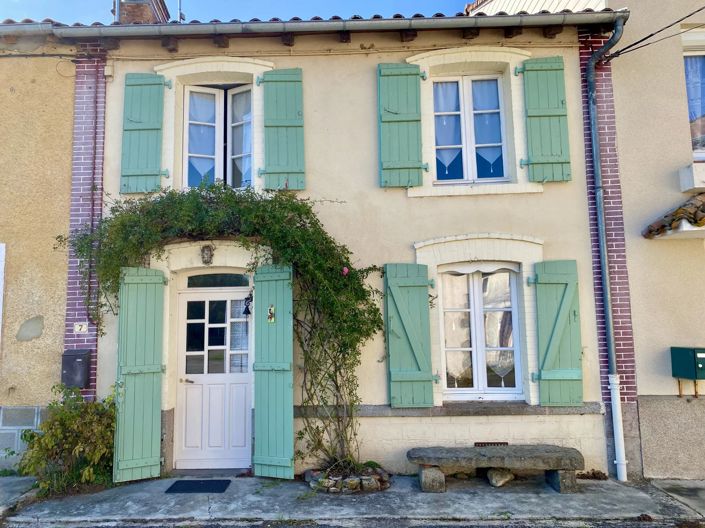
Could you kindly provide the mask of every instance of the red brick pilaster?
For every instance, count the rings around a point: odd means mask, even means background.
[[[104,126],[105,110],[105,53],[97,43],[80,44],[77,57],[75,82],[70,225],[71,232],[88,225],[95,226],[102,214]],[[69,251],[64,343],[65,350],[86,349],[91,350],[90,387],[82,392],[88,398],[94,398],[96,393],[97,353],[97,329],[89,317],[85,305],[85,290],[81,288],[80,262],[73,252]],[[92,294],[97,294],[97,279],[91,275],[89,286]],[[74,326],[78,323],[88,323],[87,333],[76,332]]]
[[[619,177],[615,115],[610,64],[599,64],[596,72],[598,123],[600,135],[601,160],[605,202],[605,213],[610,282],[613,304],[614,332],[618,370],[621,380],[622,402],[635,402],[637,393],[634,345],[632,327],[621,188]],[[579,34],[583,105],[590,234],[591,238],[593,279],[597,316],[600,373],[603,401],[610,401],[608,382],[608,364],[599,254],[592,147],[591,148],[586,77],[586,68],[589,57],[606,42],[609,37],[601,34],[591,34],[588,29],[580,29]]]

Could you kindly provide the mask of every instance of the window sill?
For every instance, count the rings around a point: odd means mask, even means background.
[[[544,407],[537,405],[530,405],[523,401],[477,401],[475,402],[444,402],[442,406],[438,406],[423,408],[393,408],[388,405],[359,405],[357,417],[449,417],[472,416],[534,416],[557,415],[605,415],[604,403],[600,402],[584,402],[582,406],[560,407]],[[301,418],[305,413],[309,416],[316,416],[316,410],[305,410],[300,406],[294,406],[294,417]]]
[[[539,193],[544,192],[542,183],[527,182],[525,183],[505,182],[482,183],[470,182],[446,183],[435,182],[433,183],[427,183],[418,187],[411,187],[407,189],[407,196],[412,197],[447,196],[464,196],[487,195]]]

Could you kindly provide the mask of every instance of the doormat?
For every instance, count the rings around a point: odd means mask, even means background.
[[[223,493],[227,489],[231,482],[230,480],[195,480],[190,479],[186,480],[181,480],[177,481],[168,488],[165,493],[169,494],[178,493]]]

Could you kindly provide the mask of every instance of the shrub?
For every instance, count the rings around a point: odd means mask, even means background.
[[[95,484],[108,486],[112,484],[113,441],[115,426],[115,404],[112,396],[102,401],[89,402],[84,400],[78,389],[58,385],[51,388],[58,398],[49,404],[47,418],[39,427],[39,431],[25,430],[22,434],[22,440],[27,443],[27,448],[19,464],[19,471],[23,474],[36,476],[41,494],[45,495],[75,492],[88,485]]]

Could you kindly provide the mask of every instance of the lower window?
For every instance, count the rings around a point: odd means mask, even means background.
[[[518,399],[522,393],[518,350],[515,327],[517,323],[516,308],[516,277],[514,271],[502,269],[490,272],[477,271],[467,272],[451,270],[442,273],[443,345],[446,393],[449,399]]]

